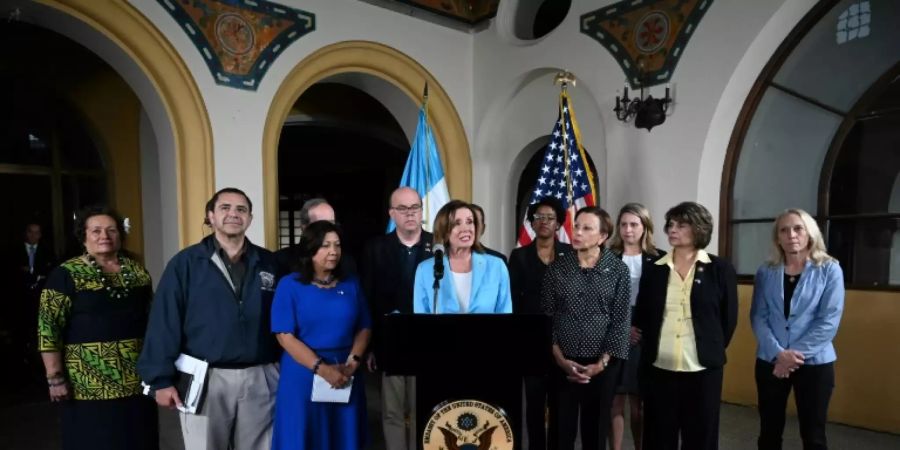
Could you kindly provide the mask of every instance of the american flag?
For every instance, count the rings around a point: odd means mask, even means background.
[[[546,150],[532,190],[529,204],[534,204],[544,197],[552,196],[561,202],[567,212],[565,222],[558,232],[558,237],[561,242],[571,242],[572,230],[575,212],[582,207],[595,205],[598,199],[594,174],[592,174],[586,160],[586,153],[581,143],[580,132],[568,94],[564,89],[560,95],[559,108],[559,115]],[[528,245],[533,239],[535,235],[525,214],[521,225],[518,238],[518,246]]]

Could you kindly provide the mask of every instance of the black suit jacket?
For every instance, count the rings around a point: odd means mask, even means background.
[[[711,260],[709,264],[698,261],[695,268],[694,282],[690,295],[691,312],[699,363],[708,368],[722,367],[726,362],[725,350],[730,342],[736,327],[738,314],[737,283],[735,270],[729,262],[714,255],[709,255]],[[655,264],[643,266],[647,271],[642,275],[633,324],[642,330],[643,344],[641,354],[642,365],[652,365],[657,357],[665,307],[670,269],[668,265]]]
[[[296,243],[292,245],[275,251],[274,254],[276,265],[276,282],[286,275],[290,274],[298,270],[299,254],[299,247]],[[348,252],[344,251],[341,257],[342,278],[346,279],[358,275],[358,271],[356,262],[352,255]]]
[[[360,267],[362,289],[369,303],[372,316],[373,330],[372,348],[377,354],[382,345],[381,321],[384,315],[395,311],[408,314],[413,313],[413,290],[416,268],[419,263],[432,256],[433,235],[423,230],[419,242],[415,249],[415,262],[409,273],[401,273],[405,263],[401,260],[403,248],[397,233],[393,232],[373,238],[365,244]]]
[[[34,261],[34,269],[32,273],[28,273],[29,262],[28,253],[23,242],[19,242],[14,247],[12,253],[16,272],[19,276],[20,282],[22,286],[29,287],[38,281],[38,277],[46,278],[55,265],[55,258],[52,250],[47,244],[43,243],[38,244],[35,252]]]
[[[510,284],[514,313],[544,314],[541,304],[541,289],[545,272],[548,266],[544,265],[538,255],[536,241],[532,241],[529,245],[514,249],[511,254],[509,262]],[[555,241],[554,248],[557,257],[572,250],[571,245]]]

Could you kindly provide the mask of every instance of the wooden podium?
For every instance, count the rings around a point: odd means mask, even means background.
[[[541,375],[547,373],[552,364],[551,326],[549,317],[541,314],[393,314],[382,317],[383,345],[378,363],[387,375],[416,376],[416,416],[417,448],[422,448],[422,432],[435,407],[446,401],[473,399],[483,401],[503,410],[512,426],[516,448],[521,448],[522,412],[522,377],[526,375]]]

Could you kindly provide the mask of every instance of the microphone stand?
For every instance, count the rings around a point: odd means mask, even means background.
[[[437,308],[438,294],[440,285],[440,281],[443,277],[444,273],[443,254],[443,246],[438,246],[434,251],[434,271],[433,294],[433,302],[432,313],[437,315]]]
[[[433,314],[437,314],[436,310],[437,302],[439,287],[439,279],[435,278],[433,285]]]
[[[434,280],[433,285],[433,306],[432,310],[433,314],[437,314],[436,307],[437,309],[438,294],[440,285],[440,281],[443,276],[443,267],[435,266]]]

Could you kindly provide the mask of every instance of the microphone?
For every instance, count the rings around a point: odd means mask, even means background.
[[[444,273],[443,257],[444,253],[444,246],[439,243],[434,245],[433,249],[434,261],[434,274],[433,291],[432,314],[437,314],[437,308],[438,294],[440,285],[440,281],[443,277]]]
[[[444,270],[443,260],[444,252],[444,246],[441,244],[435,244],[433,248],[433,253],[435,261],[434,264],[434,277],[436,281],[443,278]]]

